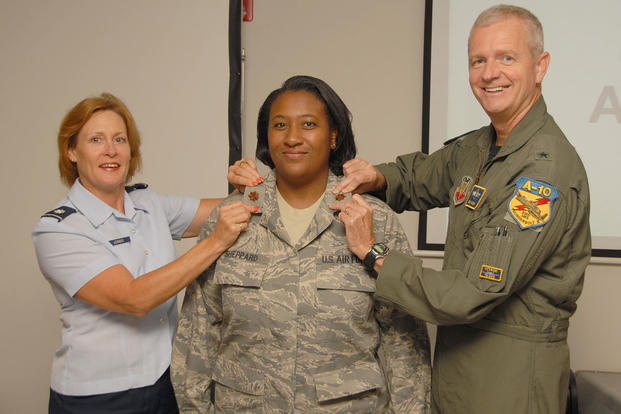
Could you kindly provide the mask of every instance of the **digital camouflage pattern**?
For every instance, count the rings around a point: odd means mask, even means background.
[[[172,377],[181,411],[185,413],[425,413],[429,406],[430,384],[429,342],[425,324],[387,305],[374,302],[375,282],[361,262],[347,247],[344,228],[328,205],[336,200],[331,191],[338,179],[330,174],[325,196],[306,232],[293,247],[280,219],[275,193],[275,178],[272,172],[261,186],[252,189],[261,213],[252,217],[249,227],[226,253],[187,288],[173,351]],[[408,242],[395,214],[383,203],[371,197],[366,197],[373,207],[376,238],[387,242],[391,249],[411,254]],[[201,240],[213,231],[218,215],[214,211],[200,233]],[[223,203],[243,198],[237,195],[229,198]]]

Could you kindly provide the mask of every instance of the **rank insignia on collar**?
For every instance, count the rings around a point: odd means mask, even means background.
[[[468,176],[464,176],[460,184],[456,189],[453,197],[454,205],[456,206],[464,202],[472,186],[473,182],[472,178]]]
[[[553,202],[558,196],[558,192],[556,188],[543,182],[524,177],[520,177],[516,183],[516,190],[508,203],[508,211],[510,215],[522,229],[539,227],[545,225],[550,219],[552,215],[552,206]]]
[[[465,206],[473,210],[477,209],[481,203],[486,192],[486,188],[475,184],[465,204]]]

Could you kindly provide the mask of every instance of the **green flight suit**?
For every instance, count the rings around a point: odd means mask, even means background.
[[[540,98],[510,135],[498,153],[489,161],[488,154],[496,135],[491,125],[464,135],[432,154],[415,153],[398,157],[396,162],[377,166],[387,180],[385,199],[396,212],[449,206],[449,219],[443,270],[437,271],[423,267],[420,259],[398,252],[388,253],[377,281],[376,298],[396,304],[412,315],[438,325],[432,380],[432,410],[436,413],[460,414],[509,413],[564,413],[568,386],[569,352],[566,340],[569,317],[575,312],[591,250],[589,219],[589,192],[586,174],[579,156],[547,111],[544,99]]]

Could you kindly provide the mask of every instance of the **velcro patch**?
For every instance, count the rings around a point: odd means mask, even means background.
[[[453,198],[454,205],[456,206],[464,202],[472,186],[473,182],[472,178],[468,176],[464,176],[461,181],[460,185],[456,189]]]
[[[545,225],[550,219],[552,215],[552,205],[554,200],[558,198],[558,192],[556,188],[543,182],[524,177],[520,177],[516,183],[516,190],[508,203],[508,211],[511,216],[522,229],[539,227]]]
[[[502,279],[503,269],[487,265],[482,265],[480,272],[479,277],[483,279],[487,279],[496,282],[501,282]]]
[[[486,188],[475,184],[465,204],[465,206],[473,210],[477,209],[481,203],[486,192]]]

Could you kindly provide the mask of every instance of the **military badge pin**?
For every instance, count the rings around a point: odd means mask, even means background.
[[[461,182],[454,192],[453,200],[455,206],[461,204],[465,201],[468,194],[472,186],[473,182],[472,178],[468,176],[464,176],[461,181]]]
[[[246,187],[243,198],[243,202],[250,205],[255,206],[260,208],[262,204],[265,193],[265,188],[263,184],[258,184],[257,186],[251,187]]]

